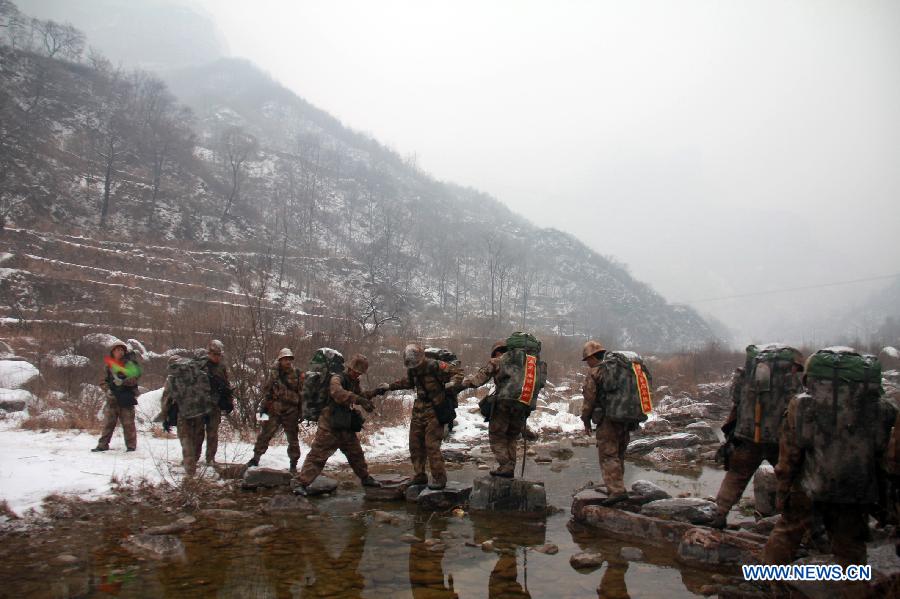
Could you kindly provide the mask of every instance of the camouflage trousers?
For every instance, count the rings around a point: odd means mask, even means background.
[[[601,423],[597,426],[596,433],[599,460],[602,477],[610,495],[617,495],[626,493],[624,482],[624,462],[625,452],[630,439],[630,423],[612,422],[609,418],[604,418]]]
[[[491,449],[498,463],[498,471],[504,473],[514,473],[517,457],[517,441],[521,435],[525,424],[525,419],[512,411],[507,403],[495,403],[489,422],[489,441]]]
[[[101,436],[98,442],[98,448],[108,449],[113,433],[118,422],[121,422],[122,427],[125,440],[126,448],[131,449],[136,449],[137,437],[135,422],[135,410],[133,406],[126,407],[120,406],[114,398],[107,401],[104,410],[104,423]]]
[[[205,456],[207,464],[215,461],[215,456],[217,452],[219,437],[219,430],[222,417],[221,409],[216,406],[211,409],[204,422],[206,445],[206,452]],[[196,454],[199,460],[201,449],[200,445],[196,445]],[[200,437],[200,444],[203,440],[203,436]]]
[[[414,471],[414,479],[417,483],[426,479],[426,460],[430,469],[433,482],[438,483],[446,483],[447,479],[446,469],[441,451],[441,445],[443,438],[444,426],[439,423],[433,409],[418,410],[414,407],[410,425],[409,438],[409,444],[410,456]]]
[[[779,449],[777,445],[756,443],[748,440],[736,439],[729,459],[728,470],[721,484],[716,498],[716,502],[719,513],[727,514],[740,499],[744,491],[764,459],[774,466],[778,461]]]
[[[302,466],[298,481],[301,485],[310,485],[322,471],[328,459],[338,450],[344,454],[352,470],[360,480],[364,480],[369,476],[368,467],[357,434],[351,431],[334,431],[320,423],[310,450]]]
[[[275,414],[270,414],[269,419],[263,422],[254,447],[254,458],[258,458],[266,452],[272,438],[277,432],[279,427],[283,428],[288,444],[287,452],[292,465],[297,463],[301,455],[299,440],[299,427],[300,411],[298,407],[292,406]]]
[[[842,565],[867,563],[866,541],[869,535],[868,521],[869,517],[867,507],[856,504],[812,503],[801,490],[792,489],[785,503],[785,507],[764,548],[764,561],[768,564],[790,564],[796,557],[796,553],[805,535],[812,527],[814,513],[818,513],[826,530],[837,562]]]
[[[182,448],[182,463],[187,474],[194,474],[199,457],[201,453],[205,427],[204,415],[190,418],[184,418],[179,415],[176,425],[178,437]]]

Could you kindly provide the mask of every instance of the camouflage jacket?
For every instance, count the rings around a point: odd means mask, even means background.
[[[107,400],[111,402],[117,402],[120,406],[127,407],[137,405],[138,387],[139,376],[131,378],[126,378],[121,374],[114,374],[110,367],[106,365],[105,369],[104,384],[107,391]],[[137,363],[138,359],[134,352],[130,351],[123,356],[122,364],[126,364],[130,362]],[[117,380],[122,384],[115,384]]]
[[[588,369],[582,389],[583,399],[581,414],[581,419],[590,419],[597,407],[603,407],[602,378],[602,369],[599,365]]]
[[[409,369],[406,376],[390,384],[389,390],[416,389],[416,397],[413,407],[413,414],[420,414],[431,409],[445,400],[447,383],[461,384],[463,375],[461,367],[444,362],[426,358],[422,365],[413,369]]]
[[[468,387],[480,387],[496,376],[500,371],[500,367],[502,356],[489,359],[486,365],[478,369],[475,374],[465,377],[462,384]]]
[[[833,393],[830,381],[811,382],[809,392],[796,395],[789,403],[781,430],[779,460],[775,468],[777,480],[777,492],[784,498],[795,484],[813,501],[855,504],[875,504],[878,499],[877,473],[888,445],[890,431],[896,417],[896,410],[887,402],[879,397],[853,398],[847,384],[838,385],[837,393]]]
[[[269,404],[271,413],[280,413],[299,409],[301,405],[301,395],[305,374],[302,370],[293,366],[288,370],[283,370],[276,364],[269,372],[268,376],[263,388],[263,401]]]
[[[206,367],[209,377],[211,389],[213,396],[213,401],[221,407],[223,402],[229,402],[233,392],[230,383],[227,367],[221,362],[217,364],[207,359]]]

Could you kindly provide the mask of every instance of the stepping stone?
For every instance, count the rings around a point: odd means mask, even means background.
[[[288,487],[292,477],[290,473],[286,471],[268,468],[247,468],[241,488],[246,489]]]
[[[425,489],[418,495],[417,502],[418,507],[422,509],[435,511],[448,509],[466,504],[472,491],[472,486],[454,481],[449,481],[445,489],[439,490]]]
[[[374,479],[381,483],[381,487],[364,487],[365,499],[375,501],[385,501],[402,500],[406,499],[406,492],[411,480],[410,477],[396,474],[385,474],[383,475],[373,475]]]
[[[496,477],[489,476],[476,479],[469,500],[470,510],[495,511],[512,511],[533,514],[545,514],[547,510],[546,492],[543,482],[535,482],[521,479]]]

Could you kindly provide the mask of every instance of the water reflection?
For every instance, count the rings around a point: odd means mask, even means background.
[[[443,563],[446,547],[442,533],[447,532],[447,521],[445,517],[431,518],[417,518],[413,530],[413,534],[423,541],[410,544],[408,563],[409,575],[409,582],[414,599],[455,599],[459,596],[454,590],[453,579],[452,575],[444,577]]]

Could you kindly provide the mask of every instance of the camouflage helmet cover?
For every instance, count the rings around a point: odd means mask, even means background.
[[[409,343],[404,350],[404,365],[408,368],[415,368],[422,364],[425,359],[425,353],[423,347],[417,343]]]
[[[355,354],[350,360],[347,366],[350,369],[361,374],[365,374],[367,371],[369,366],[369,362],[365,355],[359,354]]]
[[[225,348],[221,340],[214,339],[209,342],[207,350],[209,353],[218,354],[223,354]]]
[[[122,347],[125,352],[128,352],[128,346],[124,342],[117,338],[113,338],[109,345],[109,354],[112,355],[113,350],[117,347]]]
[[[598,353],[606,351],[604,347],[600,342],[593,340],[589,340],[584,344],[582,361],[584,361]]]
[[[277,358],[279,360],[283,358],[287,358],[294,359],[294,354],[290,348],[282,348],[279,352]]]
[[[491,353],[490,354],[493,358],[497,352],[505,353],[507,350],[507,343],[505,339],[499,340],[494,343],[491,349]]]

